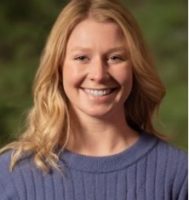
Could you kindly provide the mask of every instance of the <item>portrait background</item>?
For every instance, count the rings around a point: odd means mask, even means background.
[[[1,0],[0,9],[0,147],[16,138],[23,128],[24,120],[28,110],[32,104],[32,82],[39,63],[40,56],[50,30],[58,14],[65,3],[65,0],[34,0],[30,1],[20,0],[13,1]],[[187,101],[187,63],[187,40],[188,36],[187,29],[187,1],[181,0],[125,0],[124,2],[136,18],[141,28],[145,38],[154,57],[158,72],[167,89],[167,92],[159,111],[159,120],[155,121],[156,127],[164,134],[170,136],[175,144],[183,149],[187,149]]]

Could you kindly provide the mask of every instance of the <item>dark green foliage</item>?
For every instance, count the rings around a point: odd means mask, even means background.
[[[13,1],[1,0],[0,7],[0,146],[14,139],[17,135],[19,129],[24,126],[25,112],[32,106],[32,98],[31,93],[32,83],[39,61],[41,52],[45,43],[48,34],[59,12],[65,4],[65,1],[55,0],[31,0],[33,1],[19,0]],[[165,0],[143,0],[139,1],[131,0],[125,2],[137,19],[139,23],[156,61],[158,71],[167,88],[167,94],[160,110],[160,117],[162,124],[156,122],[158,129],[167,135],[171,135],[174,139],[174,143],[183,148],[187,149],[187,1]]]

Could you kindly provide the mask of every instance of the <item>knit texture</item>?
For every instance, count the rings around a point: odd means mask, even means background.
[[[8,152],[0,156],[0,200],[187,200],[187,155],[182,151],[148,134],[142,133],[140,139],[130,148],[120,153],[110,156],[96,157],[80,155],[66,150],[60,154],[60,165],[63,166],[63,174],[55,170],[47,174],[36,168],[31,158],[26,158],[16,166],[13,172],[9,172],[8,167],[10,162],[11,152]]]

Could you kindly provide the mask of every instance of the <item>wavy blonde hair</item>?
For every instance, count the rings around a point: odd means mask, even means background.
[[[165,93],[165,90],[154,68],[154,64],[146,48],[138,26],[134,18],[127,9],[116,0],[71,0],[62,11],[58,17],[52,29],[42,55],[39,67],[35,78],[33,91],[34,99],[34,104],[28,115],[26,129],[17,141],[9,144],[0,151],[3,152],[13,148],[13,152],[10,166],[11,170],[19,160],[24,156],[29,154],[33,156],[36,165],[43,170],[48,170],[49,168],[58,168],[59,154],[66,146],[69,139],[70,130],[70,121],[68,105],[68,100],[64,92],[62,80],[62,68],[64,61],[66,47],[68,39],[72,31],[77,24],[88,17],[91,17],[101,22],[112,21],[118,24],[122,30],[128,43],[128,47],[133,68],[134,79],[133,84],[133,88],[131,93],[125,104],[125,109],[126,119],[131,127],[137,130],[143,129],[152,134],[159,135],[154,128],[152,121],[154,111],[158,108]]]

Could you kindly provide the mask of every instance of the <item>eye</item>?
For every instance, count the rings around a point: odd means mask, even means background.
[[[109,58],[112,60],[121,60],[123,59],[119,56],[113,56]]]
[[[78,56],[74,57],[74,60],[82,62],[86,62],[90,59],[86,56],[84,55],[80,56]]]
[[[113,63],[118,63],[123,61],[126,59],[121,55],[113,55],[108,58],[108,62]]]

